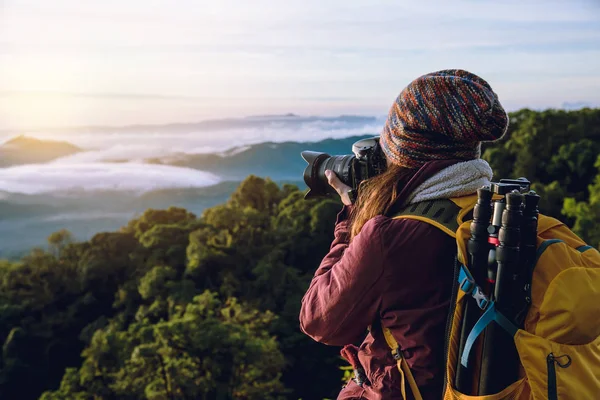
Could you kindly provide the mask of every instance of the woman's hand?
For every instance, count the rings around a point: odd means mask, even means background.
[[[328,180],[328,182],[336,191],[340,196],[341,200],[343,204],[348,206],[353,204],[349,196],[349,192],[352,188],[341,181],[334,172],[330,170],[325,170],[325,174]]]

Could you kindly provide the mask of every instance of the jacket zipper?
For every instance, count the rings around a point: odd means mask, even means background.
[[[447,387],[447,383],[449,378],[446,374],[449,355],[450,338],[453,321],[456,305],[456,301],[458,294],[458,279],[460,267],[460,262],[459,264],[458,259],[456,256],[454,266],[454,274],[452,291],[449,315],[448,316],[445,330],[444,357],[445,361],[444,366],[444,375],[445,377],[443,387],[442,395],[446,395],[445,394]]]
[[[552,353],[549,353],[547,357],[548,391],[548,400],[558,400],[557,387],[557,383],[556,370],[555,365],[557,365],[561,368],[566,368],[570,366],[571,362],[570,356],[566,355],[556,356]],[[561,363],[558,359],[562,358],[566,358],[566,363]]]

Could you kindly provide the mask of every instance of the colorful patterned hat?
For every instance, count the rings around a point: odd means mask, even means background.
[[[482,141],[495,141],[504,135],[508,126],[508,117],[497,96],[486,81],[467,71],[455,69],[435,72],[420,77],[413,81],[402,91],[392,106],[380,139],[383,151],[395,164],[410,168],[417,168],[431,160],[456,159],[467,160],[480,158],[480,145]]]

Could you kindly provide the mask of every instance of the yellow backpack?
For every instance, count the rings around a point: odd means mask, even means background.
[[[527,295],[528,306],[519,326],[495,309],[493,300],[483,294],[483,282],[476,282],[471,275],[467,247],[471,235],[472,211],[477,201],[477,194],[469,196],[445,200],[427,201],[409,206],[393,217],[421,220],[437,227],[456,239],[458,251],[454,295],[446,332],[446,368],[444,400],[559,399],[600,399],[600,252],[585,243],[560,221],[542,214],[538,215],[536,253],[529,282],[523,289]],[[473,355],[484,346],[481,333],[494,327],[495,337],[502,336],[515,344],[517,361],[514,373],[515,379],[492,394],[478,395],[478,380],[472,377],[468,389],[457,390],[455,383],[458,368],[471,362],[469,373],[481,373],[483,360]],[[396,341],[387,328],[383,331],[402,376],[402,391],[405,399],[407,382],[415,399],[420,400],[421,395]],[[461,332],[465,307],[468,302],[480,306],[482,315],[470,332]],[[469,333],[466,342],[460,338]]]

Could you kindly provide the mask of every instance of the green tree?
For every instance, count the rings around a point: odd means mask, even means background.
[[[4,346],[0,358],[0,398],[32,400],[44,392],[42,399],[195,399],[320,398],[337,396],[341,375],[338,348],[318,344],[299,331],[298,316],[301,299],[332,239],[335,217],[342,204],[330,199],[304,200],[304,194],[294,185],[279,186],[271,180],[251,176],[239,185],[226,203],[205,210],[200,217],[176,206],[165,210],[148,210],[117,232],[104,232],[87,241],[75,242],[65,230],[48,237],[49,250],[35,249],[17,262],[0,261],[0,342]],[[511,124],[508,134],[498,143],[484,143],[483,153],[494,169],[496,178],[527,176],[541,197],[541,212],[564,220],[583,238],[596,247],[600,242],[600,110],[552,111],[538,112],[526,109],[510,114]]]
[[[532,183],[532,188],[541,195],[540,208],[541,212],[564,221],[571,226],[574,222],[572,213],[566,214],[562,211],[564,198],[573,198],[579,201],[585,201],[589,195],[588,188],[596,174],[594,163],[600,150],[600,109],[584,109],[575,111],[549,110],[540,112],[524,109],[510,114],[510,129],[503,139],[495,143],[485,143],[483,156],[493,168],[496,179],[505,178],[527,177]]]
[[[183,226],[192,223],[196,220],[196,216],[192,213],[184,209],[177,207],[170,207],[166,210],[162,210],[148,209],[138,218],[132,220],[127,224],[128,225],[120,230],[123,232],[133,234],[137,239],[156,225],[181,225]]]
[[[73,242],[73,237],[70,231],[63,229],[53,233],[49,236],[47,240],[51,251],[57,258],[65,247],[67,245]]]
[[[168,320],[149,325],[133,323],[127,331],[119,331],[112,327],[97,331],[89,347],[82,354],[85,358],[83,365],[79,371],[70,370],[65,375],[58,391],[45,393],[41,399],[75,398],[117,399],[154,399],[159,400],[192,399],[283,399],[286,391],[280,380],[285,361],[275,338],[269,334],[269,326],[276,317],[270,312],[261,313],[231,298],[223,304],[215,293],[206,292],[197,296]]]
[[[566,198],[564,204],[563,213],[568,216],[575,219],[573,230],[588,243],[600,250],[600,157],[599,155],[595,164],[598,171],[593,184],[589,186],[589,197],[587,201],[578,201],[574,198]]]

